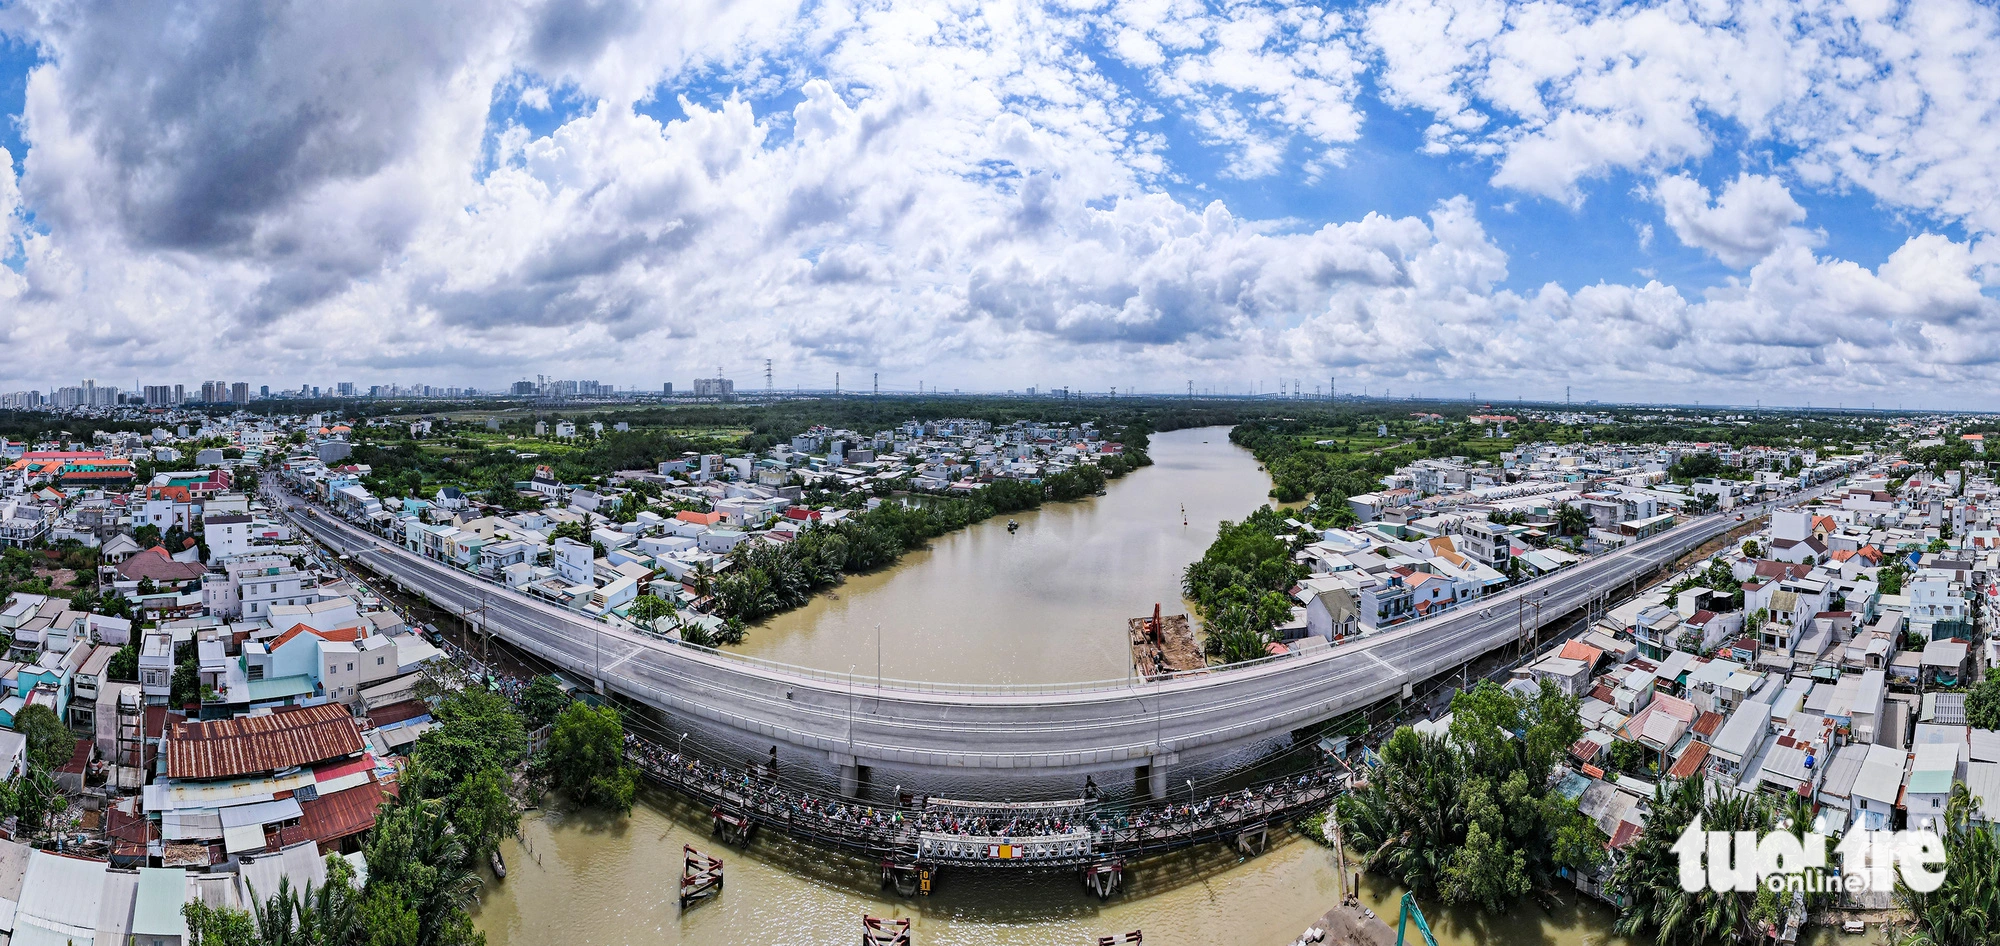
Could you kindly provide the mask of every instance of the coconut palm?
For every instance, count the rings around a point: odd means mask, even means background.
[[[1553,518],[1561,535],[1580,535],[1588,531],[1590,524],[1589,516],[1579,507],[1564,501],[1553,510]]]
[[[1627,903],[1614,928],[1620,935],[1639,936],[1651,930],[1661,944],[1693,944],[1744,941],[1756,932],[1757,895],[1752,892],[1724,891],[1684,891],[1678,877],[1678,855],[1671,850],[1679,835],[1698,819],[1706,831],[1768,830],[1774,822],[1771,806],[1763,799],[1730,791],[1710,792],[1704,777],[1699,777],[1657,784],[1645,832],[1615,869],[1612,886]]]
[[[1955,784],[1939,831],[1945,847],[1944,882],[1937,890],[1927,893],[1913,890],[1899,872],[1893,897],[1909,919],[1896,933],[1895,940],[1900,946],[1993,946],[2000,943],[2000,832],[1990,825],[1973,826],[1971,817],[1974,807],[1966,784]]]

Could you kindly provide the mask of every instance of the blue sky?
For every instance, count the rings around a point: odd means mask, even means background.
[[[881,372],[891,387],[949,376],[967,388],[1247,386],[1339,374],[1360,387],[1557,394],[1568,385],[1602,398],[1802,401],[1827,391],[1963,405],[1999,361],[2000,17],[1973,1],[1893,5],[1867,25],[1780,3],[1504,6],[1479,0],[1390,0],[1333,9],[1288,1],[984,5],[944,0],[785,4],[532,2],[514,10],[454,2],[390,11],[215,6],[190,15],[28,3],[0,12],[0,144],[13,153],[19,198],[0,190],[0,313],[59,330],[33,336],[52,362],[105,373],[489,384],[545,372],[647,387],[721,366],[748,376],[768,357],[800,386]],[[47,69],[35,133],[24,137],[26,76],[42,60]]]

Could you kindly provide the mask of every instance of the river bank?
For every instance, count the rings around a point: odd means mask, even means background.
[[[1170,613],[1188,610],[1181,598],[1180,573],[1213,542],[1218,521],[1240,519],[1267,501],[1270,482],[1248,452],[1228,442],[1228,428],[1193,428],[1152,435],[1149,449],[1153,463],[1108,484],[1105,495],[1013,514],[1020,528],[1010,533],[1002,516],[933,540],[929,548],[909,553],[894,567],[855,576],[797,610],[770,617],[735,652],[873,679],[878,667],[885,678],[971,683],[1053,683],[1123,678],[1128,671],[1126,621],[1161,604]]]

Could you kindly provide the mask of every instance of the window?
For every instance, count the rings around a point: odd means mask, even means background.
[[[381,656],[377,656],[377,665],[379,666],[384,665],[385,658]]]
[[[346,665],[346,671],[351,672],[354,670],[354,663],[348,662]]]

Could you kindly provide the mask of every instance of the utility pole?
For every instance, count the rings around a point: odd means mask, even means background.
[[[840,393],[840,373],[836,372],[834,393],[837,398]]]
[[[873,373],[873,379],[872,396],[879,396],[879,372]]]

